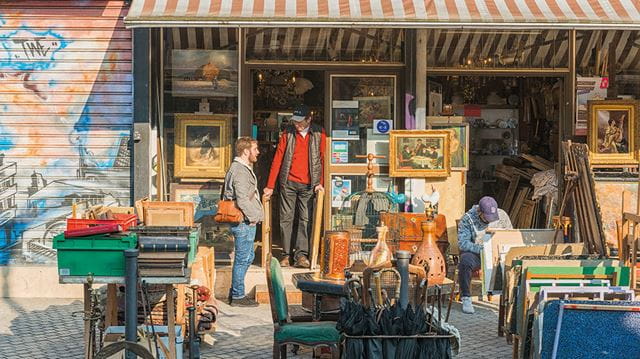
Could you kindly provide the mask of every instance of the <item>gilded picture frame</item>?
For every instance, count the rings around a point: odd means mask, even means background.
[[[421,177],[425,178],[434,177],[448,177],[451,171],[450,148],[451,130],[394,130],[390,132],[389,142],[390,140],[389,151],[390,156],[389,163],[389,173],[391,177]]]
[[[181,178],[224,178],[230,163],[231,150],[229,138],[231,123],[233,116],[229,115],[219,115],[175,114],[175,121],[174,166],[174,177]]]
[[[452,131],[452,135],[450,145],[451,171],[467,171],[469,168],[469,149],[470,143],[469,130],[470,126],[463,116],[427,116],[427,124],[431,130],[444,130],[448,129]]]
[[[639,133],[638,126],[639,102],[635,100],[600,100],[588,102],[588,142],[590,154],[590,163],[595,164],[607,164],[614,165],[637,164],[638,159],[636,138]]]

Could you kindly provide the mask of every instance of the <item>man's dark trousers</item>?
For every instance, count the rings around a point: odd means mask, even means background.
[[[311,223],[310,219],[313,215],[314,199],[314,190],[311,185],[288,181],[280,186],[280,228],[284,251],[285,255],[292,255],[296,258],[301,255],[308,256],[309,250],[309,234],[311,230]],[[294,226],[294,218],[296,219],[297,231],[296,239],[294,248],[296,253],[292,253],[292,242]]]
[[[460,288],[460,293],[462,297],[467,297],[471,296],[470,288],[471,282],[472,272],[479,269],[481,265],[481,260],[479,254],[471,252],[461,252],[460,254],[458,266],[458,276]]]

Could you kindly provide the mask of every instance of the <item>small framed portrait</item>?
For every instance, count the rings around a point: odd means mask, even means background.
[[[588,108],[589,119],[588,126],[588,142],[590,150],[591,160],[592,164],[637,164],[636,143],[636,137],[638,134],[638,115],[639,105],[638,101],[632,100],[603,100],[601,101],[588,101]]]
[[[461,116],[427,116],[427,123],[430,129],[439,130],[445,130],[447,129],[452,131],[452,135],[450,143],[451,171],[467,171],[469,168],[469,123],[465,121],[465,118]]]
[[[450,153],[450,143],[452,134],[450,130],[395,130],[390,132],[390,167],[389,171],[391,177],[449,177],[451,168]]]
[[[178,178],[224,178],[226,171],[229,166],[231,151],[229,141],[229,135],[230,123],[233,117],[229,115],[210,115],[176,114],[175,121],[175,131],[176,135],[174,147],[174,176]]]

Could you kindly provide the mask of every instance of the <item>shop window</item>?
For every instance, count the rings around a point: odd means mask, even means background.
[[[381,155],[388,155],[388,132],[395,127],[395,103],[396,81],[395,76],[383,75],[332,75],[331,80],[331,148],[331,165],[366,163],[366,159],[358,157],[370,153]],[[388,158],[383,159],[376,159],[374,163],[383,164],[388,163]]]
[[[588,101],[620,98],[627,99],[640,99],[640,37],[640,31],[596,30],[576,31],[576,56],[577,116],[574,131],[575,136],[586,136],[588,124]]]
[[[562,30],[540,30],[496,31],[464,30],[433,30],[429,33],[427,43],[427,66],[431,68],[482,69],[537,68],[568,68],[568,31]]]
[[[382,62],[389,63],[403,63],[404,30],[400,29],[369,29],[347,28],[254,28],[246,31],[246,61],[262,61],[277,62],[300,61],[351,62],[374,63]]]
[[[216,246],[216,257],[223,258],[232,250],[228,240],[230,233],[227,226],[215,223],[212,218],[216,211],[224,176],[233,156],[233,142],[238,136],[239,80],[240,58],[238,47],[239,30],[228,28],[169,28],[163,30],[164,51],[163,86],[164,99],[163,128],[166,171],[170,189],[168,200],[191,201],[195,204],[194,220],[201,225],[201,243]]]

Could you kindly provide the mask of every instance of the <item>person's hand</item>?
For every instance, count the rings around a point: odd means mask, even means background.
[[[268,188],[264,188],[263,193],[267,200],[268,199],[272,196],[273,192],[273,189]]]
[[[316,193],[320,191],[320,190],[324,190],[324,187],[320,184],[319,184],[315,186],[314,190]]]

